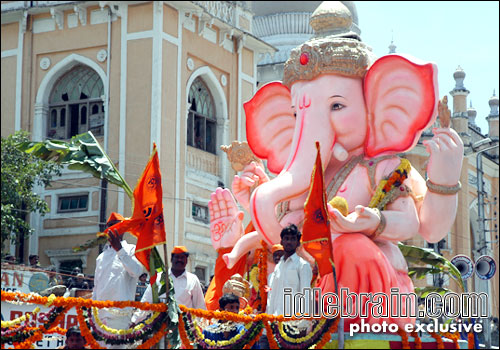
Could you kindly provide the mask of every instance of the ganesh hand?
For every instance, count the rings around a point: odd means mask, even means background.
[[[210,215],[210,228],[212,244],[215,250],[225,247],[233,247],[238,239],[243,235],[243,227],[242,222],[244,215],[244,213],[238,209],[236,202],[230,191],[227,189],[217,188],[215,192],[211,194],[211,198],[208,204]]]
[[[433,131],[435,135],[431,140],[422,141],[430,155],[427,168],[428,179],[432,182],[439,185],[451,186],[456,185],[460,177],[462,165],[464,148],[462,140],[455,130],[448,128],[435,128]]]
[[[360,205],[356,206],[355,211],[345,217],[339,211],[328,204],[328,211],[330,219],[330,224],[332,232],[339,233],[362,233],[368,236],[372,235],[375,231],[380,223],[380,217],[377,211],[374,209]]]
[[[232,189],[235,196],[238,201],[245,210],[249,211],[249,205],[252,187],[263,183],[269,181],[269,178],[265,172],[262,163],[253,161],[251,163],[245,166],[241,175],[235,175],[232,185]]]

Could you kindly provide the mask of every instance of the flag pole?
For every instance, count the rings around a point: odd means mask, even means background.
[[[169,270],[168,265],[167,250],[167,246],[166,241],[163,245],[164,256],[165,262],[165,270],[164,274],[165,276],[165,282],[166,288],[165,290],[166,296],[168,296],[169,288],[170,290],[168,271]]]
[[[339,318],[340,318],[338,328],[338,349],[344,349],[344,320],[341,316],[341,314],[340,313]],[[338,296],[340,299],[340,295],[338,287],[335,265],[333,261],[331,261],[333,273],[334,283],[335,289]],[[342,310],[339,311],[342,312]]]

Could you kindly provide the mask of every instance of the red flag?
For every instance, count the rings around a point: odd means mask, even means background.
[[[319,142],[316,142],[317,152],[316,162],[312,172],[310,189],[308,197],[304,206],[305,216],[304,224],[302,230],[302,243],[307,252],[314,257],[317,262],[320,276],[323,276],[333,271],[332,268],[333,262],[330,229],[326,204],[326,194],[324,188],[324,180],[323,171],[320,154],[320,147]]]
[[[150,271],[150,260],[151,248],[166,243],[166,237],[163,214],[161,173],[159,166],[159,160],[155,143],[154,145],[153,152],[147,165],[133,192],[134,197],[133,206],[133,214],[131,218],[126,219],[120,223],[111,227],[117,229],[119,233],[129,232],[138,238],[135,253],[136,258]],[[156,280],[156,272],[150,279],[152,285]]]

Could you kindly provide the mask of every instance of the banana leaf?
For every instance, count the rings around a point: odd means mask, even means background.
[[[408,274],[410,277],[414,277],[417,279],[421,279],[425,278],[428,274],[433,274],[442,273],[442,270],[438,268],[433,267],[427,268],[429,267],[409,267],[409,271]]]
[[[410,267],[409,270],[416,268],[414,265],[431,265],[431,267],[425,267],[429,270],[425,271],[420,269],[412,273],[418,278],[422,278],[422,274],[433,273],[438,273],[437,268],[440,273],[447,274],[457,282],[461,288],[463,293],[465,291],[464,284],[460,273],[456,267],[447,259],[440,255],[430,248],[423,248],[399,243],[398,246]]]
[[[52,140],[48,139],[40,142],[24,142],[17,145],[20,150],[38,157],[44,160],[52,160],[63,165],[67,165],[70,170],[80,170],[91,174],[95,177],[100,179],[104,178],[109,182],[123,188],[131,200],[133,200],[133,192],[131,188],[125,180],[109,157],[102,148],[90,130],[88,132],[72,137],[69,142],[58,140]],[[172,348],[178,348],[180,344],[180,339],[178,329],[178,317],[180,310],[176,301],[172,282],[170,279],[170,287],[167,294],[168,314],[168,321],[167,321],[169,332],[167,337],[169,344]],[[158,272],[163,271],[167,273],[165,266],[155,246],[151,253],[152,267]],[[100,236],[72,249],[75,251],[85,250],[107,242],[106,236]],[[165,291],[166,287],[164,278],[161,281],[160,295]],[[153,302],[158,302],[158,298],[154,298]]]
[[[88,132],[72,137],[69,142],[49,139],[39,142],[24,142],[17,145],[20,150],[38,157],[44,160],[52,160],[63,165],[67,165],[70,170],[80,170],[91,174],[97,178],[105,178],[110,182],[124,189],[130,198],[133,198],[132,190],[111,160],[102,148],[90,130]]]
[[[432,286],[429,286],[421,288],[419,287],[415,287],[415,292],[419,298],[425,298],[428,294],[433,293],[437,293],[441,295],[442,296],[447,293],[452,291],[448,289],[441,287]]]

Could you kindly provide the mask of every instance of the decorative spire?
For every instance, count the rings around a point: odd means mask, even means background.
[[[464,71],[461,67],[460,65],[459,65],[453,75],[454,78],[456,82],[455,89],[457,90],[461,90],[465,89],[463,82],[466,75]]]
[[[495,90],[493,90],[493,95],[489,100],[490,112],[489,116],[492,117],[498,117],[499,115],[499,109],[498,111],[499,105],[499,99],[495,94]]]
[[[476,125],[475,120],[475,119],[477,115],[477,111],[473,108],[472,103],[472,99],[470,102],[470,106],[467,110],[467,112],[470,126],[471,125]]]
[[[388,48],[389,48],[389,54],[396,53],[396,49],[397,47],[394,43],[394,32],[392,29],[392,34],[391,43]]]

